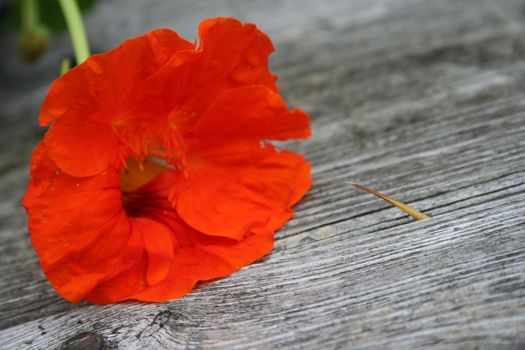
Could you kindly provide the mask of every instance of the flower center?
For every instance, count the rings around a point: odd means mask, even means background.
[[[169,209],[169,203],[165,189],[159,181],[155,181],[160,175],[173,167],[157,158],[147,158],[141,161],[135,158],[129,158],[126,162],[126,167],[120,172],[120,184],[124,209],[129,217],[156,217],[157,211],[162,210]]]

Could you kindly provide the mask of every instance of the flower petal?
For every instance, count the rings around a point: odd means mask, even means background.
[[[61,172],[47,154],[45,144],[41,143],[32,155],[31,178],[23,203],[29,215],[29,228],[32,242],[39,256],[43,270],[56,290],[68,300],[75,302],[80,300],[101,281],[111,278],[127,267],[127,265],[139,256],[143,243],[130,245],[130,223],[123,210],[117,172],[112,169],[93,177],[76,178]]]
[[[85,297],[92,303],[102,304],[113,303],[131,299],[156,302],[164,301],[179,297],[190,292],[197,281],[193,278],[182,278],[173,271],[173,258],[174,250],[172,232],[169,228],[160,222],[144,218],[131,218],[132,230],[144,243],[147,259],[138,260],[127,270],[100,284]]]
[[[163,302],[167,300],[175,299],[183,296],[191,292],[197,282],[197,280],[193,278],[176,277],[174,278],[168,279],[154,286],[146,288],[143,290],[129,297],[129,299],[151,302]]]
[[[190,278],[196,278],[199,280],[208,280],[227,276],[238,270],[244,266],[248,265],[270,253],[273,247],[274,236],[274,232],[268,228],[259,233],[249,232],[240,240],[236,240],[223,237],[216,237],[200,233],[194,229],[185,224],[179,219],[173,228],[176,230],[179,241],[179,247],[173,261],[178,276]]]
[[[74,115],[83,116],[85,120],[102,109],[113,107],[118,108],[120,104],[127,95],[135,90],[136,86],[153,74],[169,60],[174,53],[184,50],[192,50],[195,46],[186,40],[179,37],[177,33],[167,29],[159,29],[138,37],[124,41],[120,46],[106,53],[91,56],[83,63],[66,73],[53,83],[41,109],[40,116],[40,124],[45,125],[65,115]],[[117,116],[116,115],[108,116],[108,120]]]
[[[227,237],[239,240],[248,232],[259,229],[275,221],[270,230],[275,230],[291,217],[291,205],[306,193],[311,184],[308,164],[303,157],[287,151],[278,152],[271,144],[261,148],[258,143],[233,143],[223,147],[211,149],[202,149],[188,158],[188,178],[181,177],[173,195],[177,211],[184,221],[197,230],[210,235]]]
[[[179,279],[206,280],[226,276],[251,263],[269,253],[273,246],[273,238],[276,222],[272,221],[268,225],[257,232],[250,232],[240,241],[228,238],[210,236],[202,233],[187,225],[179,216],[168,199],[168,194],[172,186],[181,175],[174,171],[166,171],[139,189],[136,193],[148,195],[153,195],[156,199],[154,205],[148,206],[148,213],[151,219],[165,227],[169,228],[175,249],[170,270],[163,281],[154,286],[157,293],[161,293],[163,284],[183,283]],[[131,298],[151,301],[151,299],[144,299],[146,295],[138,294]],[[172,290],[171,294],[165,294],[166,298],[176,292]]]
[[[134,101],[140,98],[140,85],[148,78],[155,74],[175,53],[185,50],[192,50],[194,46],[170,30],[161,29],[127,41],[115,49],[103,54],[93,56],[55,81],[52,86],[40,112],[40,124],[46,125],[55,120],[46,138],[50,157],[66,172],[76,176],[92,176],[108,167],[118,156],[125,157],[118,146],[117,137],[125,135],[126,140],[133,139],[133,132],[129,130],[124,134],[119,127],[118,118],[134,108]],[[167,114],[163,125],[156,125],[157,130],[166,130]],[[137,152],[137,146],[132,149]]]
[[[137,263],[130,269],[110,280],[100,285],[85,297],[90,303],[103,304],[115,303],[127,300],[136,300],[148,302],[162,302],[181,297],[189,293],[197,283],[197,279],[184,277],[172,277],[161,282],[153,286],[148,286],[145,280],[146,268],[142,263]]]
[[[304,138],[311,135],[308,115],[299,109],[289,111],[284,101],[278,94],[264,86],[249,86],[229,90],[216,99],[201,116],[191,133],[192,138],[209,143],[217,139],[223,142],[227,139],[253,138],[259,140],[284,140],[294,138]]]
[[[99,233],[99,228],[111,222],[123,213],[117,171],[111,170],[93,177],[77,178],[64,174],[48,156],[43,142],[38,145],[33,154],[31,165],[31,179],[23,201],[24,206],[29,214],[29,227],[34,246],[39,254],[43,267],[50,266],[71,255],[76,254],[94,241]]]
[[[174,254],[174,250],[172,233],[167,227],[162,224],[152,220],[144,218],[132,218],[132,224],[135,229],[141,231],[144,241],[145,247],[148,257],[148,266],[146,276],[147,285],[156,285],[164,279],[170,268]]]
[[[44,271],[49,280],[58,293],[71,302],[77,302],[86,298],[90,292],[104,282],[122,274],[138,261],[143,261],[144,248],[142,238],[129,228],[129,220],[124,216],[119,216],[118,220],[109,226],[101,227],[96,243],[91,245],[79,253]]]
[[[75,115],[70,117],[57,120],[50,128],[46,134],[45,139],[49,155],[56,163],[60,169],[70,175],[79,177],[96,175],[106,169],[113,162],[119,159],[119,148],[117,143],[117,139],[109,125],[88,120],[82,120],[82,116]],[[121,155],[122,159],[126,156]]]
[[[273,91],[277,91],[275,84],[276,78],[268,69],[268,57],[274,49],[270,39],[253,24],[249,23],[244,24],[233,18],[215,18],[203,21],[199,27],[200,46],[196,53],[189,58],[187,64],[181,69],[172,73],[171,79],[173,87],[169,89],[172,96],[177,92],[177,101],[171,105],[173,109],[170,118],[171,124],[178,126],[186,124],[190,120],[195,119],[219,96],[227,90],[243,86],[258,85],[264,86]],[[179,84],[183,79],[184,85]]]
[[[275,83],[276,77],[268,70],[268,56],[275,50],[268,36],[251,23],[244,23],[232,18],[215,18],[204,20],[199,26],[200,49],[202,52],[201,63],[209,63],[200,69],[200,75],[207,78],[219,78],[219,81],[205,79],[209,82],[214,82],[216,90],[222,90],[226,83],[233,83],[233,86],[264,85],[276,91]]]

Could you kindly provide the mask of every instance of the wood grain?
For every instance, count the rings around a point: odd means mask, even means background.
[[[0,98],[0,275],[0,348],[5,349],[254,349],[284,348],[289,349],[525,349],[525,48],[525,4],[517,0],[426,0],[240,1],[166,1],[117,0],[100,3],[87,19],[89,34],[96,52],[108,49],[123,39],[160,26],[169,26],[191,39],[201,18],[225,15],[255,22],[272,36],[277,50],[271,61],[287,101],[310,112],[315,135],[307,142],[287,144],[291,148],[306,154],[313,167],[314,187],[297,206],[295,218],[279,233],[273,254],[227,278],[200,285],[196,291],[181,299],[159,304],[126,303],[101,307],[84,303],[72,305],[58,297],[42,275],[27,234],[25,214],[19,204],[27,181],[29,154],[43,132],[36,124],[36,115],[49,84],[58,71],[60,58],[71,53],[66,35],[58,37],[52,50],[35,66],[24,66],[13,55],[16,38],[12,33],[1,33]],[[417,222],[378,199],[344,184],[348,181],[363,183],[429,214],[433,218]]]

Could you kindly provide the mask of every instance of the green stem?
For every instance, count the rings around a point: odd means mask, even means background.
[[[90,56],[90,52],[86,34],[81,14],[76,0],[59,0],[70,34],[76,58],[77,64],[80,64]]]
[[[38,0],[22,0],[21,7],[22,30],[25,32],[31,32],[38,26],[39,22],[39,13]]]
[[[60,75],[62,75],[68,72],[71,68],[71,63],[70,59],[66,58],[62,61],[60,71]]]

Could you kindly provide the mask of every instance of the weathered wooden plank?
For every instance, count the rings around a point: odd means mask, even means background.
[[[314,1],[249,1],[151,2],[123,0],[103,3],[87,18],[95,48],[107,49],[122,39],[158,26],[170,26],[191,38],[201,17],[231,15],[254,22],[270,33],[278,48],[272,62],[287,100],[311,113],[315,135],[308,142],[289,146],[306,153],[312,164],[315,186],[298,206],[295,218],[277,234],[276,250],[268,257],[226,279],[204,284],[189,296],[164,304],[127,303],[102,307],[86,304],[70,305],[58,297],[42,276],[28,238],[23,211],[19,205],[27,178],[27,161],[32,147],[41,135],[34,118],[59,57],[69,51],[66,36],[59,39],[55,50],[34,68],[23,67],[10,56],[2,57],[1,111],[0,202],[0,347],[8,349],[46,349],[85,344],[119,348],[332,348],[520,348],[525,346],[525,202],[525,98],[525,34],[522,25],[525,12],[521,1],[444,0]],[[347,181],[360,181],[404,201],[433,216],[429,221],[415,222],[379,200],[343,184]],[[11,47],[15,39],[4,33],[1,47]]]

